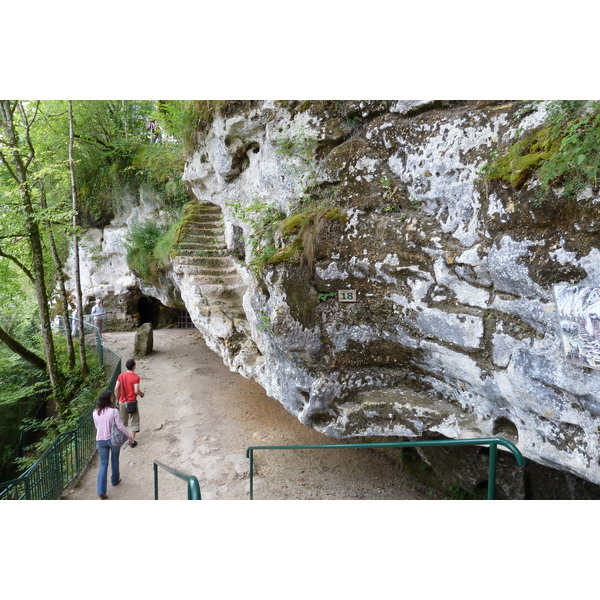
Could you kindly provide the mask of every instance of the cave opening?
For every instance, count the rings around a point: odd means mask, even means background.
[[[181,315],[182,311],[166,306],[156,298],[150,296],[142,295],[137,300],[135,313],[137,314],[138,327],[146,323],[150,323],[153,329],[173,327],[180,327]]]
[[[138,301],[138,312],[139,316],[138,321],[138,327],[146,323],[150,323],[153,329],[157,329],[159,326],[161,314],[161,308],[162,304],[158,299],[147,296],[141,296]]]

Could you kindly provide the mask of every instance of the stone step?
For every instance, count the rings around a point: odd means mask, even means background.
[[[222,236],[204,236],[201,238],[190,236],[180,239],[173,247],[179,247],[185,245],[196,247],[213,247],[218,246],[223,248],[227,248]]]
[[[203,316],[209,318],[212,312],[218,311],[230,319],[235,323],[239,323],[242,328],[247,327],[248,323],[247,317],[241,304],[233,304],[216,300],[205,302],[202,306],[197,307],[198,312]]]
[[[205,217],[218,218],[222,218],[223,214],[221,210],[217,208],[216,210],[210,210],[206,209],[200,210],[188,211],[186,216],[192,218],[201,218]]]
[[[210,267],[204,267],[196,265],[173,265],[176,271],[191,277],[200,277],[205,279],[218,280],[229,284],[242,282],[243,280],[238,273],[228,270]]]
[[[181,239],[177,244],[178,246],[185,245],[197,247],[213,247],[217,246],[226,249],[227,247],[224,241],[222,235],[219,240],[214,237],[205,236],[204,238],[193,237],[188,235],[185,239]]]
[[[208,302],[207,307],[210,309],[219,309],[224,313],[234,318],[246,318],[245,312],[243,311],[243,307],[241,303],[237,304],[229,303],[222,301],[216,300],[212,300]]]
[[[189,240],[196,240],[200,241],[205,240],[209,240],[217,238],[220,240],[224,240],[224,231],[221,229],[213,229],[205,228],[203,229],[196,229],[181,233],[179,237],[179,241],[181,242]]]
[[[174,267],[177,272],[194,278],[199,277],[205,280],[211,280],[212,283],[217,283],[221,282],[229,284],[236,284],[241,283],[245,280],[236,272],[229,271],[216,268],[204,268],[193,265],[176,265]]]
[[[222,227],[212,227],[207,224],[203,224],[190,228],[184,228],[181,233],[180,238],[184,238],[190,235],[199,234],[208,236],[213,235],[223,235],[224,231]]]
[[[188,205],[188,213],[205,212],[213,212],[221,214],[222,212],[221,208],[215,204],[203,203],[196,203],[192,205]]]
[[[205,223],[199,223],[192,226],[182,228],[181,237],[188,236],[209,236],[213,235],[222,236],[224,235],[224,227],[217,224],[207,222]]]
[[[227,255],[222,256],[180,256],[176,258],[176,261],[181,264],[186,265],[210,268],[219,269],[232,267],[234,266],[233,259]]]
[[[213,253],[218,251],[222,254],[219,255],[224,255],[227,253],[227,249],[225,245],[220,244],[208,245],[202,244],[198,244],[191,242],[187,242],[185,243],[177,244],[172,246],[172,249],[178,251],[194,251],[198,252],[207,251]]]
[[[195,203],[187,203],[186,208],[187,212],[191,213],[201,211],[222,212],[220,207],[218,205],[210,203],[205,203],[197,202]]]
[[[187,220],[184,227],[187,227],[206,224],[223,225],[223,220],[221,216],[205,215],[194,215]]]
[[[226,250],[217,248],[212,249],[204,246],[197,248],[182,248],[177,250],[178,257],[197,258],[224,257],[228,255]]]
[[[180,237],[188,239],[212,239],[217,238],[223,241],[224,237],[224,231],[219,229],[208,230],[191,229],[182,233],[184,234]]]
[[[200,269],[204,272],[208,270],[220,273],[230,274],[239,273],[233,260],[230,256],[226,255],[225,256],[205,257],[175,256],[172,260],[173,265],[176,267],[192,268],[196,267]],[[189,273],[193,272],[191,269]]]
[[[212,298],[218,298],[221,300],[226,300],[228,299],[241,301],[243,295],[247,288],[247,285],[243,283],[232,285],[217,283],[200,283],[199,281],[198,286],[202,294]]]
[[[190,274],[194,284],[200,286],[201,288],[204,286],[213,286],[211,285],[220,286],[231,286],[246,285],[237,278],[236,279],[218,276],[209,276],[201,274]]]
[[[192,214],[192,215],[186,215],[184,227],[189,226],[195,224],[200,224],[208,222],[211,223],[223,223],[223,215],[219,214]]]
[[[178,264],[174,266],[178,271],[192,276],[197,275],[212,278],[218,277],[227,281],[232,280],[237,280],[242,281],[242,279],[235,267],[221,269],[217,268],[202,267],[194,264]]]

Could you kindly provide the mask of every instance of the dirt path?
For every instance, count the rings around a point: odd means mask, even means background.
[[[249,462],[245,455],[248,446],[269,445],[336,443],[331,439],[302,425],[256,383],[230,371],[218,356],[206,346],[200,333],[195,330],[164,329],[154,331],[154,353],[138,360],[136,371],[141,377],[141,388],[146,394],[140,401],[141,432],[137,435],[138,447],[122,449],[120,463],[122,483],[108,489],[109,499],[141,500],[154,498],[153,461],[157,461],[198,477],[203,500],[243,500],[249,498]],[[434,497],[433,493],[421,486],[383,455],[364,449],[342,450],[257,451],[255,455],[254,499],[424,499]],[[77,485],[65,494],[66,499],[96,499],[96,481],[99,458],[95,455],[89,468]],[[159,474],[159,499],[187,499],[187,487],[185,482],[162,470]],[[105,343],[123,357],[123,362],[133,355],[134,333],[105,333]]]

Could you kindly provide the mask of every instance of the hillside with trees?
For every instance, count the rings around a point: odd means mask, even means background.
[[[179,205],[186,198],[181,181],[183,137],[180,124],[184,103],[144,101],[23,101],[1,100],[0,105],[0,304],[0,428],[0,480],[9,479],[31,464],[61,431],[68,430],[90,405],[103,377],[100,367],[86,353],[80,326],[78,336],[72,335],[70,328],[59,334],[53,325],[58,315],[83,314],[80,284],[75,286],[76,294],[66,291],[65,261],[73,247],[77,258],[79,237],[83,229],[109,222],[122,201],[120,193],[124,188],[135,188],[146,182],[164,193],[165,202]],[[160,141],[149,127],[150,121],[161,124]]]

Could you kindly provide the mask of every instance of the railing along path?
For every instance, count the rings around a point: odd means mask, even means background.
[[[95,429],[92,418],[95,403],[84,416],[74,430],[61,434],[31,468],[18,478],[0,484],[0,499],[27,499],[32,500],[59,499],[67,486],[82,473],[95,452]],[[312,445],[260,446],[247,447],[246,457],[250,460],[249,470],[250,486],[249,494],[252,501],[254,493],[253,486],[254,452],[260,450],[340,449],[363,448],[387,448],[453,446],[489,446],[488,499],[495,499],[497,452],[498,446],[503,446],[512,453],[520,467],[525,467],[525,460],[516,446],[504,438],[475,438],[442,440]],[[105,351],[115,365],[106,390],[114,391],[116,380],[121,371],[121,356],[102,344],[100,332],[94,325],[85,322],[86,332],[95,332],[98,357],[102,365],[106,364]],[[154,496],[158,500],[158,467],[162,468],[176,477],[188,481],[188,500],[200,500],[201,496],[199,483],[197,478],[154,460]]]
[[[0,500],[10,499],[17,500],[48,500],[59,499],[69,484],[82,474],[96,450],[95,431],[92,415],[96,403],[94,403],[82,418],[76,428],[68,432],[62,433],[32,466],[18,478],[0,484]],[[117,378],[121,371],[121,356],[102,344],[101,335],[96,326],[84,322],[85,332],[95,334],[96,340],[96,350],[101,365],[114,368],[105,390],[114,391]],[[61,317],[59,328],[64,329],[64,324]],[[71,318],[74,327],[79,322]]]
[[[489,446],[488,495],[487,500],[495,499],[497,451],[498,445],[506,447],[515,457],[518,465],[524,467],[525,461],[521,453],[514,444],[502,438],[476,438],[471,439],[428,440],[399,442],[366,443],[344,444],[304,445],[270,446],[253,446],[247,448],[246,457],[250,459],[250,499],[253,499],[253,470],[254,450],[285,450],[308,449],[338,449],[361,448],[387,448],[449,446]]]

